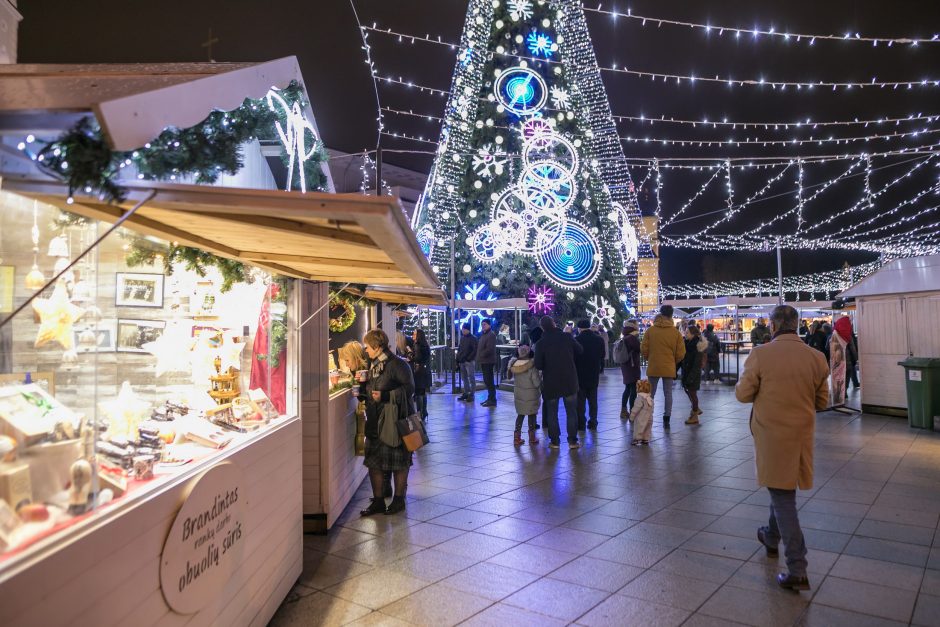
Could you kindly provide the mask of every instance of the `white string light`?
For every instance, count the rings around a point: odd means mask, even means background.
[[[693,204],[695,200],[701,196],[711,184],[725,168],[717,166],[711,166],[714,172],[710,178],[702,185],[698,191],[685,202],[675,214],[674,214],[661,225],[660,230],[663,230],[673,222]]]
[[[806,144],[814,144],[818,145],[831,144],[835,145],[913,137],[940,132],[940,129],[923,128],[914,131],[900,132],[841,138],[831,136],[823,138],[810,137],[801,139],[793,138],[786,140],[779,140],[752,138],[739,139],[731,138],[724,140],[678,139],[625,136],[621,138],[623,142],[677,146],[714,147],[726,146],[759,145],[763,147],[774,146],[802,146]]]
[[[788,130],[792,128],[806,128],[815,129],[819,127],[838,126],[850,126],[857,125],[865,127],[876,125],[893,125],[898,126],[902,123],[920,121],[931,123],[940,120],[940,115],[931,115],[911,114],[902,118],[884,117],[869,119],[838,120],[832,121],[814,121],[808,117],[803,120],[792,122],[769,121],[758,122],[730,121],[726,118],[719,120],[711,120],[707,116],[697,120],[679,119],[662,115],[658,117],[614,115],[615,120],[622,121],[638,122],[651,125],[660,124],[676,124],[715,129],[729,126],[733,130],[741,129],[770,130]]]
[[[609,67],[599,65],[598,69],[603,72],[616,73],[650,79],[654,81],[673,82],[677,84],[701,82],[724,84],[729,87],[742,86],[767,87],[776,90],[796,89],[794,90],[825,88],[846,90],[872,88],[912,89],[916,87],[940,87],[940,79],[930,78],[916,80],[880,81],[875,77],[868,81],[789,81],[761,78],[735,78],[731,76],[723,77],[717,74],[710,76],[702,76],[644,71],[613,65]],[[389,29],[380,29],[375,26],[363,28],[385,35],[398,37],[399,41],[410,40],[436,44],[456,49],[456,45],[441,38],[434,39],[428,35],[422,36],[403,33]],[[523,59],[534,59],[534,57],[495,51],[488,54]],[[543,60],[547,63],[555,63],[550,60]]]
[[[701,30],[707,34],[717,32],[720,37],[726,34],[735,39],[745,36],[757,40],[762,36],[787,42],[804,42],[811,47],[818,40],[869,43],[875,47],[882,45],[889,48],[896,44],[915,46],[922,44],[939,43],[940,35],[934,34],[931,38],[915,37],[881,37],[863,36],[859,32],[845,31],[843,35],[827,34],[811,34],[786,31],[779,31],[774,27],[754,27],[749,29],[736,27],[698,23],[634,14],[629,8],[626,14],[615,10],[604,10],[600,4],[595,8],[584,7],[585,11],[606,15],[615,20],[620,18],[642,22],[643,27],[649,22],[656,24],[657,28],[664,24]]]

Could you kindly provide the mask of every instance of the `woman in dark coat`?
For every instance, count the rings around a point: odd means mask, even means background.
[[[418,327],[413,334],[413,351],[410,357],[415,383],[415,399],[418,411],[424,420],[428,417],[427,406],[427,394],[432,385],[432,376],[430,367],[431,357],[431,350],[424,331]]]
[[[411,369],[405,361],[395,356],[389,349],[389,340],[384,331],[376,329],[367,333],[364,338],[365,350],[371,361],[368,382],[366,386],[366,447],[364,464],[369,470],[369,476],[374,495],[370,506],[360,513],[364,516],[381,513],[393,514],[404,510],[408,475],[413,456],[398,439],[398,446],[390,446],[380,439],[379,425],[380,419],[387,410],[399,419],[414,414],[413,398],[415,387]],[[383,486],[384,475],[390,471],[394,476],[394,496],[390,505],[386,508]]]
[[[636,321],[628,320],[622,328],[622,338],[615,343],[613,351],[614,359],[620,367],[625,388],[622,397],[621,420],[627,420],[629,416],[637,397],[637,389],[636,384],[641,378],[641,346],[638,336],[638,327]]]
[[[684,424],[699,424],[699,415],[703,414],[699,406],[697,394],[701,384],[703,356],[708,347],[708,341],[702,337],[700,330],[696,325],[690,325],[687,329],[685,335],[685,342],[686,352],[682,362],[682,384],[692,404],[691,414]]]

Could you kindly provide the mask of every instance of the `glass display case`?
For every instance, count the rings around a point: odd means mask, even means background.
[[[226,449],[251,440],[296,412],[296,400],[288,393],[286,375],[292,353],[288,343],[287,297],[292,283],[253,267],[120,228],[94,245],[110,225],[65,212],[27,197],[0,191],[0,572],[38,545],[61,542],[86,521],[97,519],[144,498],[175,477],[223,456]]]

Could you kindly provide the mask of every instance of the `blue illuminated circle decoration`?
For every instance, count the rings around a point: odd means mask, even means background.
[[[597,240],[581,225],[570,220],[565,222],[547,250],[538,255],[538,266],[550,281],[563,288],[574,289],[583,287],[595,279],[600,269],[601,255]]]
[[[530,53],[536,57],[543,56],[547,59],[551,57],[553,52],[553,44],[552,40],[547,34],[534,31],[528,35],[526,42]]]
[[[529,68],[517,67],[503,71],[498,78],[494,89],[496,97],[502,106],[519,116],[529,115],[538,111],[545,106],[548,94],[544,80],[535,72]]]
[[[541,211],[560,209],[564,209],[573,202],[576,189],[573,175],[560,164],[548,161],[529,164],[522,173],[521,184],[530,205]]]
[[[420,228],[416,234],[417,241],[424,255],[428,258],[432,254],[435,240],[433,230],[430,225],[426,225]]]

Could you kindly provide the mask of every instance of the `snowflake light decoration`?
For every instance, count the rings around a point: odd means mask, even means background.
[[[529,288],[527,295],[527,302],[530,313],[537,315],[550,315],[554,308],[554,293],[550,287],[546,286],[533,286]]]
[[[490,144],[479,149],[477,154],[472,157],[472,166],[475,173],[479,176],[489,178],[495,175],[497,176],[503,173],[507,160],[505,153],[492,147]]]
[[[606,298],[602,296],[594,296],[587,302],[586,306],[587,312],[593,324],[597,324],[609,330],[613,327],[615,321],[614,314],[614,310],[610,305]]]
[[[551,102],[555,108],[567,110],[570,106],[570,95],[567,90],[559,87],[552,87],[550,91],[551,95]]]
[[[529,19],[533,16],[532,4],[531,0],[508,0],[507,5],[510,12],[510,16],[513,20],[517,21],[521,19]]]
[[[467,310],[460,308],[458,294],[458,303],[456,303],[456,307],[463,315],[459,317],[455,316],[454,321],[456,326],[459,328],[465,323],[471,324],[471,333],[475,333],[479,331],[481,322],[489,316],[493,314],[495,310]],[[476,300],[495,301],[498,295],[491,293],[487,294],[484,299],[483,295],[486,285],[482,283],[474,283],[464,286],[463,300]]]
[[[554,48],[556,48],[553,44],[552,40],[547,34],[535,31],[532,31],[528,36],[526,42],[530,53],[536,57],[542,56],[547,59],[552,56]]]

